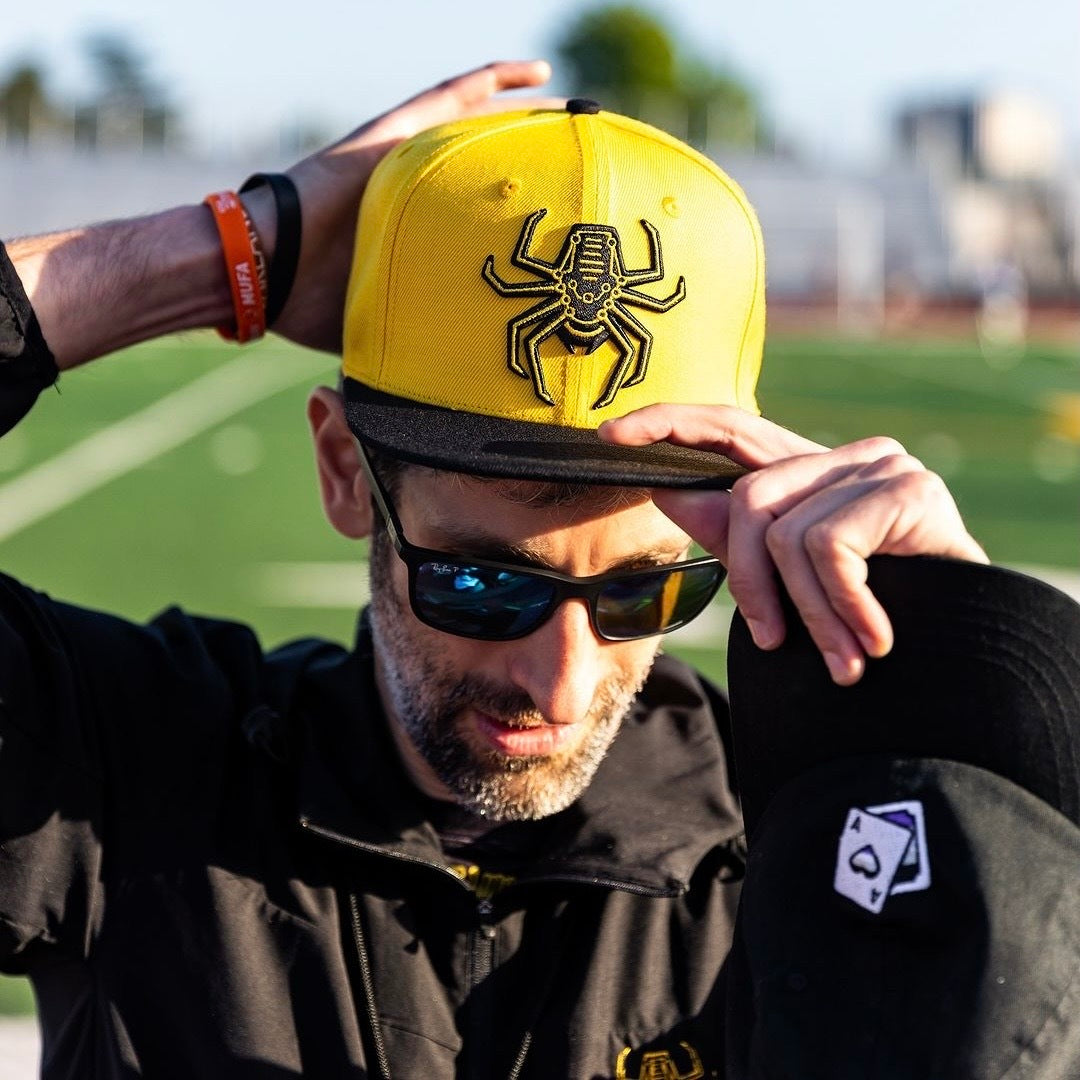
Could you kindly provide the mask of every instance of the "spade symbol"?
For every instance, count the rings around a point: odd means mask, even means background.
[[[853,853],[849,859],[849,865],[855,873],[863,874],[870,881],[879,875],[881,868],[881,864],[872,846],[865,845]]]

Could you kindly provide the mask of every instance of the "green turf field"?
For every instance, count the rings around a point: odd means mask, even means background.
[[[354,618],[351,603],[362,595],[364,547],[334,534],[320,514],[303,410],[308,386],[335,379],[329,359],[270,341],[243,352],[205,333],[133,349],[63,377],[60,392],[48,391],[24,423],[0,443],[0,564],[8,572],[56,596],[143,619],[173,601],[197,611],[237,617],[256,625],[267,644],[309,632],[349,640]],[[1003,371],[987,365],[974,344],[924,345],[774,340],[768,349],[760,396],[766,415],[828,444],[874,433],[891,433],[948,479],[974,533],[999,561],[1080,567],[1077,502],[1080,445],[1052,435],[1048,402],[1080,383],[1076,351],[1032,347],[1023,361]],[[101,468],[113,468],[114,478],[82,494],[65,487],[73,474],[90,481]],[[143,411],[182,386],[188,398],[147,417]],[[188,436],[172,450],[151,444],[179,428]],[[50,495],[54,503],[38,507],[35,521],[19,511]],[[82,442],[104,428],[110,435],[106,446]],[[33,471],[54,461],[50,472]]]
[[[270,341],[243,352],[205,333],[135,348],[63,378],[61,392],[47,392],[28,419],[0,443],[0,563],[5,571],[58,597],[144,619],[170,603],[251,622],[269,645],[296,635],[320,634],[348,641],[364,584],[364,545],[344,541],[322,520],[302,410],[308,386],[335,378],[333,361]],[[988,364],[975,344],[927,345],[773,339],[768,348],[760,396],[766,415],[830,445],[876,432],[894,435],[950,482],[971,529],[997,561],[1079,568],[1080,444],[1053,432],[1054,394],[1074,393],[1080,379],[1077,350],[1034,346],[1012,366]],[[723,675],[722,643],[712,647],[673,646],[720,679]],[[0,1011],[29,1005],[21,982],[0,979]],[[174,411],[152,407],[166,395],[187,386]],[[173,448],[163,448],[180,428],[189,435]],[[82,442],[104,428],[110,437]],[[276,377],[273,393],[259,391]],[[94,487],[101,474],[114,477]]]

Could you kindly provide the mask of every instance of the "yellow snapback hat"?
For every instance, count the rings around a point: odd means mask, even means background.
[[[358,439],[404,460],[486,476],[653,486],[729,486],[743,470],[720,455],[669,445],[614,447],[595,435],[600,422],[656,402],[735,405],[754,412],[765,325],[763,246],[757,220],[743,193],[715,164],[686,145],[656,129],[575,98],[564,110],[522,111],[458,121],[423,132],[392,150],[374,172],[362,202],[345,314],[343,369],[347,418]]]

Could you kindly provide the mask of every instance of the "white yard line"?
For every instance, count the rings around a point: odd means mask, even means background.
[[[18,1018],[0,1018],[0,1080],[34,1080],[39,1076],[40,1058],[40,1038],[36,1020],[32,1017],[20,1017]]]
[[[1015,564],[1011,568],[1020,572],[1039,579],[1067,594],[1073,599],[1080,603],[1080,570],[1075,570],[1057,567],[1038,566]]]
[[[359,560],[352,562],[271,562],[258,564],[254,569],[251,583],[254,596],[265,606],[285,608],[337,608],[357,610],[369,601],[367,561]]]
[[[265,349],[232,360],[127,417],[100,430],[0,486],[0,542],[116,478],[164,454],[228,418],[292,385],[321,374],[327,367],[327,359],[286,353],[272,355]]]

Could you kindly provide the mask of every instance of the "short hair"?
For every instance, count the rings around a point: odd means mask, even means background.
[[[370,447],[368,451],[372,466],[379,479],[394,498],[398,497],[402,477],[409,471],[427,469],[466,482],[487,484],[500,497],[514,503],[541,508],[571,506],[588,500],[602,512],[611,512],[649,499],[648,488],[611,486],[569,481],[544,481],[513,478],[494,478],[441,470],[431,466],[412,463]]]

